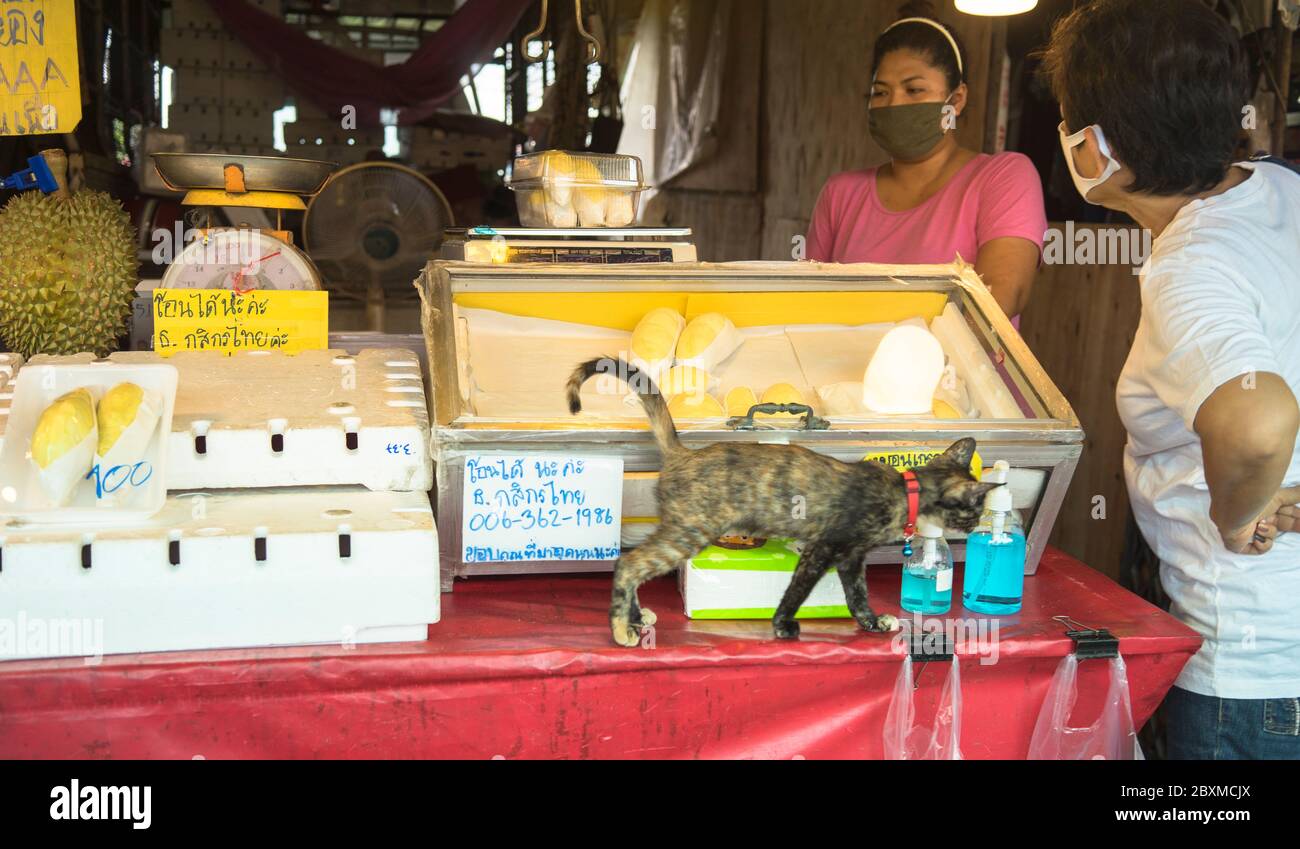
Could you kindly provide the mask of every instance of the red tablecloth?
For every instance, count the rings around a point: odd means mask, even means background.
[[[642,589],[642,601],[659,614],[653,648],[613,648],[607,629],[608,576],[479,579],[463,582],[444,599],[443,618],[423,644],[177,653],[108,657],[95,667],[75,660],[0,663],[0,757],[77,758],[429,758],[848,758],[881,756],[883,721],[901,663],[889,636],[863,634],[848,621],[805,621],[800,642],[774,642],[767,622],[688,622],[674,581],[665,579]],[[1077,561],[1049,550],[1037,575],[1027,580],[1024,611],[999,620],[998,662],[987,666],[962,652],[963,750],[967,758],[1023,757],[1052,673],[1072,645],[1052,616],[1065,613],[1089,626],[1110,628],[1122,640],[1137,725],[1144,724],[1201,640],[1193,631]],[[1105,663],[1083,663],[1074,725],[1090,723],[1104,691]],[[877,612],[898,612],[899,568],[869,569],[872,600]],[[919,676],[917,717],[929,719],[947,670],[943,664],[930,664]],[[952,616],[977,618],[957,605]]]

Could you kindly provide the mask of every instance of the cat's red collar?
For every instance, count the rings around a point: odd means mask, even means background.
[[[903,471],[907,494],[907,506],[908,512],[904,532],[905,539],[910,541],[915,535],[919,509],[919,502],[920,484],[915,472],[911,470]]]

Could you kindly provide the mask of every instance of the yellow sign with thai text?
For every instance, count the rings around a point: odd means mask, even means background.
[[[944,451],[921,448],[916,449],[899,449],[891,451],[870,453],[865,457],[863,461],[877,461],[900,472],[922,467],[941,455]],[[975,453],[972,460],[971,473],[976,480],[980,480],[982,476],[983,462],[979,454]]]
[[[75,0],[3,0],[0,4],[0,136],[28,135],[72,132],[82,119],[82,108]]]
[[[256,291],[156,289],[152,295],[155,352],[164,357],[183,351],[220,351],[230,354],[249,351],[278,351],[289,354],[328,348],[328,292]]]

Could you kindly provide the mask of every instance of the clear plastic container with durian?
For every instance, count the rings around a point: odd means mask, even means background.
[[[142,461],[160,418],[163,402],[159,393],[124,381],[110,388],[97,400],[92,389],[83,387],[60,396],[42,412],[32,433],[30,459],[36,465],[38,482],[53,507],[64,507],[72,501],[79,487],[98,489],[88,481],[94,468],[99,467],[101,479],[111,476],[109,491],[96,491],[98,506],[112,506],[121,499],[118,489],[139,473],[134,467]]]
[[[619,228],[632,226],[637,219],[641,194],[649,187],[644,184],[642,162],[634,156],[553,151],[545,151],[515,158],[509,189],[515,191],[521,226],[533,228]]]

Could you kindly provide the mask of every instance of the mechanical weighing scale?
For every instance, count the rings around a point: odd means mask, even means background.
[[[199,227],[199,235],[175,256],[159,280],[145,280],[137,287],[131,326],[131,349],[151,350],[153,337],[152,291],[156,289],[230,289],[243,292],[257,290],[318,291],[322,289],[321,274],[308,256],[293,244],[292,234],[283,227],[282,217],[285,210],[306,210],[302,197],[318,194],[338,165],[334,163],[278,157],[159,152],[151,156],[164,183],[174,191],[186,193],[182,205],[190,207],[220,207],[233,211],[246,210],[260,218],[263,210],[275,210],[275,229],[253,226]]]
[[[495,264],[528,263],[614,265],[652,263],[697,262],[696,246],[688,239],[693,232],[688,228],[498,228],[481,226],[470,228],[447,228],[440,256],[445,260]]]
[[[285,210],[306,211],[302,197],[318,194],[338,164],[289,158],[216,154],[156,153],[152,157],[164,183],[173,190],[186,192],[184,206],[275,210],[276,228],[201,226],[201,237],[187,244],[166,270],[158,286],[171,289],[208,289],[317,291],[322,288],[320,275],[308,256],[293,245],[292,234],[283,228],[282,217]]]

